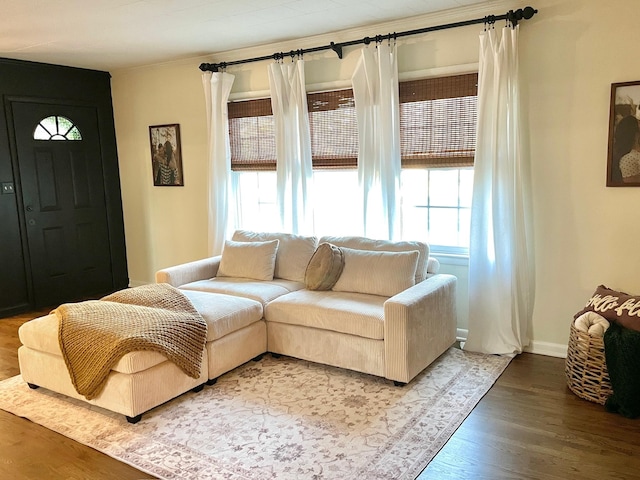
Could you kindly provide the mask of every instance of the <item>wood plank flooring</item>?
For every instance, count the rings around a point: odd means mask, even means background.
[[[602,406],[579,399],[568,390],[565,384],[563,359],[527,354],[515,358],[500,378],[420,476],[418,480],[482,480],[519,479],[581,480],[640,479],[640,419],[632,420],[606,412]],[[26,420],[0,410],[0,478],[16,480],[31,479],[66,480],[147,479],[152,477],[92,449]],[[17,334],[18,327],[26,321],[48,312],[41,311],[0,320],[0,380],[19,374],[17,350],[20,344]]]

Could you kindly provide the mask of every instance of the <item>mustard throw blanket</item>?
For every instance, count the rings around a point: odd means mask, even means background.
[[[120,291],[98,300],[67,304],[63,304],[54,311],[59,320],[59,344],[73,384],[77,392],[90,400],[98,396],[106,383],[110,371],[124,355],[130,352],[143,350],[159,352],[182,369],[189,377],[199,378],[207,331],[207,324],[188,299],[177,289],[167,284],[151,284]]]

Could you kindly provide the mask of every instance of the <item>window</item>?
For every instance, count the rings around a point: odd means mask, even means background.
[[[41,120],[34,130],[33,138],[36,140],[69,140],[74,141],[83,140],[79,130],[70,119],[62,116],[50,116]]]
[[[399,91],[402,170],[401,179],[401,237],[405,239],[423,239],[429,242],[433,251],[452,253],[468,252],[469,229],[477,114],[477,73],[439,78],[401,82]],[[361,207],[356,167],[358,147],[355,105],[351,89],[307,94],[314,170],[314,226],[316,235],[359,235]],[[271,229],[278,224],[275,173],[276,163],[274,123],[269,98],[229,103],[229,109],[232,168],[237,188],[240,226],[249,229]]]
[[[402,208],[402,236],[406,239],[427,238],[432,250],[439,253],[464,254],[468,252],[471,202],[473,179],[473,167],[465,168],[443,168],[403,169],[401,176]]]
[[[399,90],[402,168],[401,181],[402,207],[402,237],[407,239],[426,238],[434,252],[463,254],[468,252],[471,202],[473,183],[473,165],[476,141],[477,97],[477,73],[447,77],[401,82]]]

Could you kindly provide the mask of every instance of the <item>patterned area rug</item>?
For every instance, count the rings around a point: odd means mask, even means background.
[[[162,479],[360,479],[414,479],[437,453],[509,364],[510,358],[470,353],[451,348],[406,387],[395,387],[392,382],[372,376],[285,357],[275,359],[267,354],[261,361],[248,363],[221,377],[216,384],[198,393],[190,392],[144,414],[141,423],[129,425],[123,416],[42,389],[32,390],[18,376],[0,382],[0,408],[28,419]]]

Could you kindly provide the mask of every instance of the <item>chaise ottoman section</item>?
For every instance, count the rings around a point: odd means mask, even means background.
[[[19,330],[19,338],[22,344],[18,351],[20,369],[23,380],[33,388],[40,387],[125,415],[131,424],[139,421],[143,413],[190,390],[198,390],[206,383],[213,383],[217,377],[266,352],[266,325],[262,318],[263,308],[261,303],[250,299],[220,294],[191,291],[183,291],[185,295],[199,312],[207,323],[207,337],[199,378],[191,378],[162,354],[150,351],[134,351],[123,356],[111,370],[104,388],[98,396],[89,400],[77,392],[70,378],[58,341],[59,319],[54,313],[24,323]]]
[[[19,338],[22,344],[18,351],[20,369],[23,380],[34,387],[42,387],[124,415],[133,423],[139,420],[142,413],[203,384],[207,381],[207,368],[201,368],[200,378],[189,377],[176,365],[157,352],[137,351],[124,355],[111,371],[104,389],[95,399],[88,400],[77,392],[73,385],[58,343],[58,318],[54,313],[24,323],[19,330]],[[207,363],[206,351],[202,361]]]

